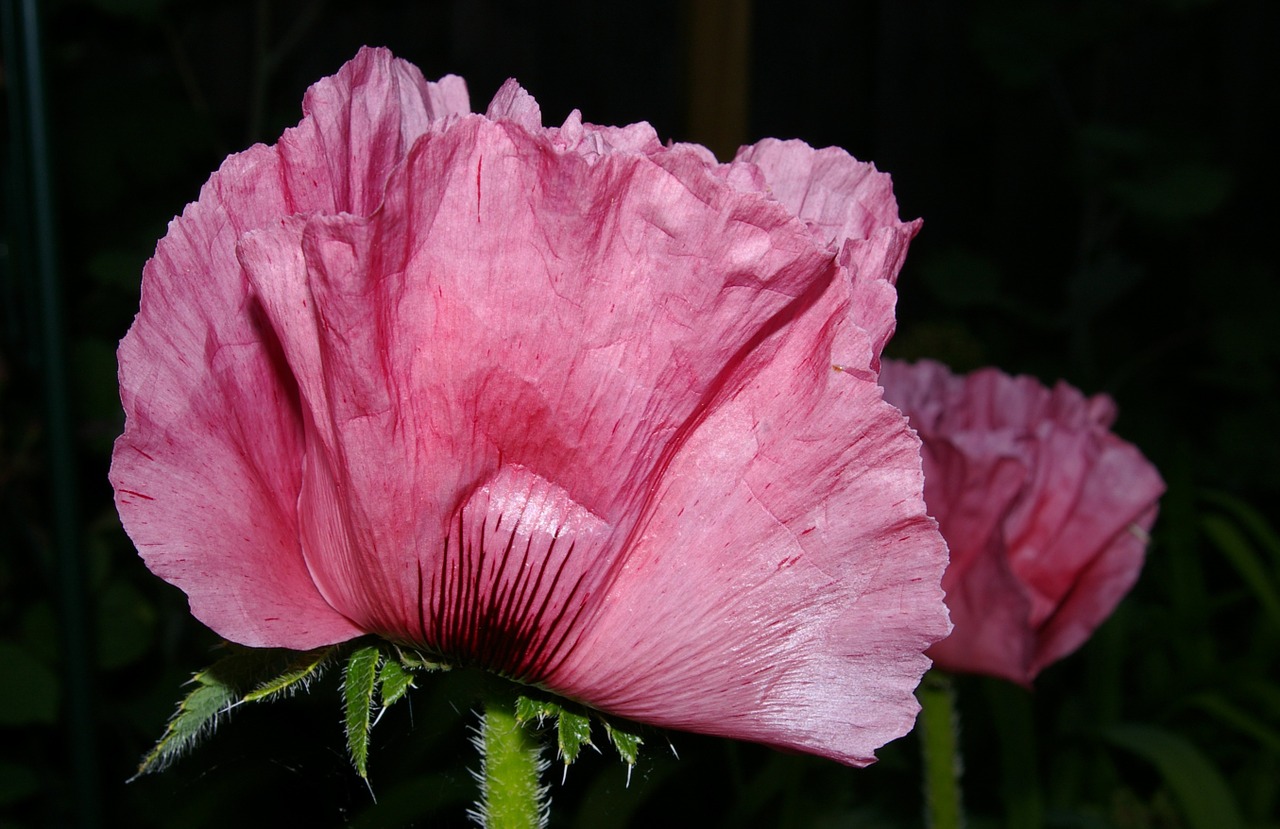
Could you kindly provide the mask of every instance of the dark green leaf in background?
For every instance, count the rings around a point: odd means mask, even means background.
[[[52,723],[56,721],[60,695],[58,678],[50,667],[17,645],[9,642],[0,642],[0,698],[0,725],[15,726],[39,723]]]
[[[1134,724],[1114,726],[1103,732],[1108,741],[1143,758],[1157,769],[1180,805],[1190,829],[1244,829],[1238,806],[1224,779],[1200,750],[1182,736],[1154,726]]]

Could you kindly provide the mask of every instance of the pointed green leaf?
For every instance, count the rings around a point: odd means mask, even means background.
[[[379,661],[382,657],[381,649],[374,645],[358,647],[350,656],[346,665],[343,690],[345,709],[345,722],[348,747],[354,767],[361,778],[367,778],[367,760],[372,706]]]
[[[637,763],[639,747],[644,741],[638,735],[621,730],[606,720],[604,724],[607,736],[618,752],[621,758],[631,767]]]
[[[532,722],[540,726],[545,720],[558,717],[562,711],[561,706],[548,700],[531,698],[526,696],[519,696],[516,700],[515,713],[517,722],[522,725]]]
[[[413,687],[413,674],[406,670],[398,660],[388,659],[383,663],[378,676],[379,695],[383,709],[389,707],[405,695],[410,687]]]
[[[581,752],[581,748],[585,745],[591,745],[590,734],[590,721],[586,715],[570,712],[562,708],[559,714],[557,732],[559,754],[566,765],[573,763]]]
[[[220,717],[242,701],[264,699],[296,685],[314,674],[314,668],[300,677],[303,666],[319,658],[319,651],[303,654],[283,649],[267,649],[249,648],[227,644],[228,654],[208,668],[195,674],[191,681],[196,687],[182,700],[158,743],[144,758],[135,777],[164,768],[216,726]]]
[[[243,702],[255,702],[289,695],[299,690],[305,690],[311,681],[319,677],[329,658],[338,649],[337,645],[292,655],[282,673],[258,684],[255,688],[244,696]]]
[[[253,702],[272,699],[304,689],[311,681],[319,676],[327,661],[347,646],[340,645],[304,652],[273,648],[248,648],[228,643],[224,645],[228,654],[208,668],[195,674],[190,683],[196,686],[180,703],[159,742],[144,758],[135,777],[164,768],[216,726],[221,717],[241,702]]]
[[[192,680],[196,687],[181,701],[176,712],[170,720],[164,734],[153,749],[145,756],[133,778],[165,768],[184,751],[192,746],[204,735],[213,731],[219,717],[227,712],[238,700],[238,694],[235,688],[219,679],[211,669],[196,674]]]

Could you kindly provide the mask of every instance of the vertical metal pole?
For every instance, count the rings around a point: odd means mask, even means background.
[[[74,454],[67,379],[54,216],[52,171],[42,58],[42,45],[38,0],[2,0],[7,65],[12,75],[13,95],[21,100],[13,109],[21,118],[14,118],[14,143],[21,144],[26,168],[15,171],[24,178],[14,188],[27,212],[31,273],[36,285],[38,352],[42,369],[50,481],[51,535],[56,562],[61,645],[66,694],[63,723],[67,731],[72,808],[79,827],[98,827],[100,815],[95,765],[95,744],[91,700],[92,652],[88,642],[87,607],[83,577]]]

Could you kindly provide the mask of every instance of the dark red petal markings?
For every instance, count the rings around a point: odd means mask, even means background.
[[[419,565],[422,582],[420,642],[447,659],[482,667],[530,684],[542,684],[609,568],[597,559],[609,544],[609,528],[602,520],[571,500],[562,489],[518,467],[504,467],[460,506],[444,540],[441,559]]]

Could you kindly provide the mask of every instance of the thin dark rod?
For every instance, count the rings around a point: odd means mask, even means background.
[[[76,476],[65,354],[65,343],[54,216],[53,187],[38,0],[23,0],[16,11],[12,0],[4,0],[4,23],[16,37],[6,37],[6,46],[15,47],[8,62],[14,75],[14,94],[22,97],[22,122],[14,124],[15,140],[25,144],[26,181],[16,189],[26,191],[33,275],[37,283],[39,355],[43,376],[46,433],[50,478],[51,535],[57,566],[57,581],[62,657],[66,694],[63,723],[67,733],[70,764],[71,805],[78,825],[87,829],[100,825],[99,796],[96,777],[95,730],[92,712],[92,650],[89,644],[87,604],[81,553]]]

